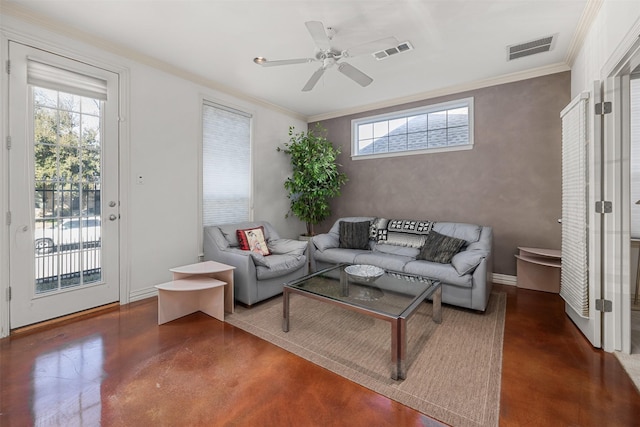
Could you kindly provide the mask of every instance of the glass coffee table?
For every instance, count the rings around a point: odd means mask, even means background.
[[[342,264],[316,272],[285,284],[283,290],[283,332],[289,332],[290,294],[297,294],[336,305],[356,312],[391,322],[391,378],[395,380],[406,378],[406,357],[407,337],[406,333],[407,321],[425,299],[433,296],[433,322],[441,323],[442,315],[441,304],[442,290],[440,281],[432,279],[390,271],[383,271],[380,276],[370,282],[346,273],[347,264]]]

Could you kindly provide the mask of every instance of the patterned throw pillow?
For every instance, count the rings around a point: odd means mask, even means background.
[[[247,229],[240,229],[236,231],[240,249],[244,250],[248,250],[252,252],[266,256],[271,254],[268,248],[264,235],[264,230],[263,226],[259,226],[259,227]]]
[[[434,224],[432,221],[425,221],[398,219],[386,220],[385,218],[384,223],[380,224],[375,227],[376,234],[375,239],[377,243],[381,243],[400,246],[404,246],[417,248],[421,248],[424,244],[426,237],[432,229]]]
[[[428,234],[433,227],[433,222],[429,221],[405,220],[399,220],[390,220],[388,226],[388,230],[393,231],[416,234]]]
[[[354,222],[340,221],[339,228],[339,248],[356,249],[369,249],[369,241],[370,221]]]
[[[386,236],[387,226],[389,220],[384,218],[379,217],[371,221],[369,238],[376,241],[379,240],[379,234],[385,234]]]
[[[426,241],[417,258],[418,259],[435,262],[446,264],[450,263],[453,256],[466,244],[465,240],[455,238],[443,235],[432,230],[426,237]]]

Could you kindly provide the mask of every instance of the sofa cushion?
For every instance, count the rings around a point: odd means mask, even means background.
[[[363,254],[370,253],[372,252],[367,250],[334,248],[330,248],[321,252],[317,250],[314,255],[316,260],[322,262],[335,264],[342,263],[349,263],[354,264],[356,256]]]
[[[435,222],[432,230],[442,234],[464,240],[469,243],[476,242],[479,240],[482,227],[478,225],[462,223],[440,222]]]
[[[467,274],[460,276],[452,265],[420,260],[407,262],[404,267],[404,272],[415,275],[437,279],[444,283],[468,288],[472,287],[472,274]]]
[[[370,222],[368,221],[353,222],[347,221],[340,221],[339,230],[339,247],[346,249],[369,249],[369,234]]]
[[[383,269],[393,271],[402,272],[406,263],[414,260],[414,258],[396,255],[385,254],[378,252],[370,252],[357,255],[354,260],[354,263],[359,264],[365,264],[374,265]]]
[[[240,229],[236,230],[236,234],[240,249],[246,250],[264,255],[270,255],[270,251],[265,239],[264,227],[262,226],[246,229]]]
[[[277,240],[271,240],[268,244],[269,249],[272,254],[284,254],[299,255],[303,255],[308,246],[308,242],[296,240],[282,238]]]
[[[379,243],[374,245],[374,251],[389,254],[410,257],[414,259],[416,258],[420,251],[420,249],[414,247],[393,245],[389,244]]]
[[[422,260],[448,264],[450,263],[453,256],[466,244],[465,240],[452,237],[441,234],[435,231],[431,231],[426,237],[426,241],[419,254],[417,259]]]
[[[304,267],[307,262],[306,256],[299,256],[284,254],[272,254],[272,255],[264,258],[264,263],[267,265],[256,265],[256,275],[258,280],[262,280],[279,277],[290,273],[300,268]]]

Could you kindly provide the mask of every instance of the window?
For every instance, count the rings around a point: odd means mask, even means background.
[[[250,145],[251,123],[251,115],[240,111],[206,101],[204,101],[203,106],[202,184],[202,214],[203,226],[251,220],[251,152]]]
[[[362,158],[405,155],[466,149],[471,149],[473,145],[473,97],[465,99],[377,116],[358,119],[352,121],[352,158]]]
[[[33,59],[27,59],[27,81],[31,86],[31,114],[33,118],[34,235],[36,271],[35,294],[56,292],[63,289],[97,283],[103,280],[102,269],[101,226],[99,220],[101,213],[100,195],[103,187],[103,129],[104,111],[108,90],[107,80],[75,72]]]

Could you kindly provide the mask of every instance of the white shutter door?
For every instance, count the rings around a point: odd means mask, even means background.
[[[587,111],[588,94],[584,93],[570,103],[561,113],[562,121],[562,262],[560,295],[577,314],[585,318],[589,317],[588,222],[587,204],[588,200],[588,182]]]

